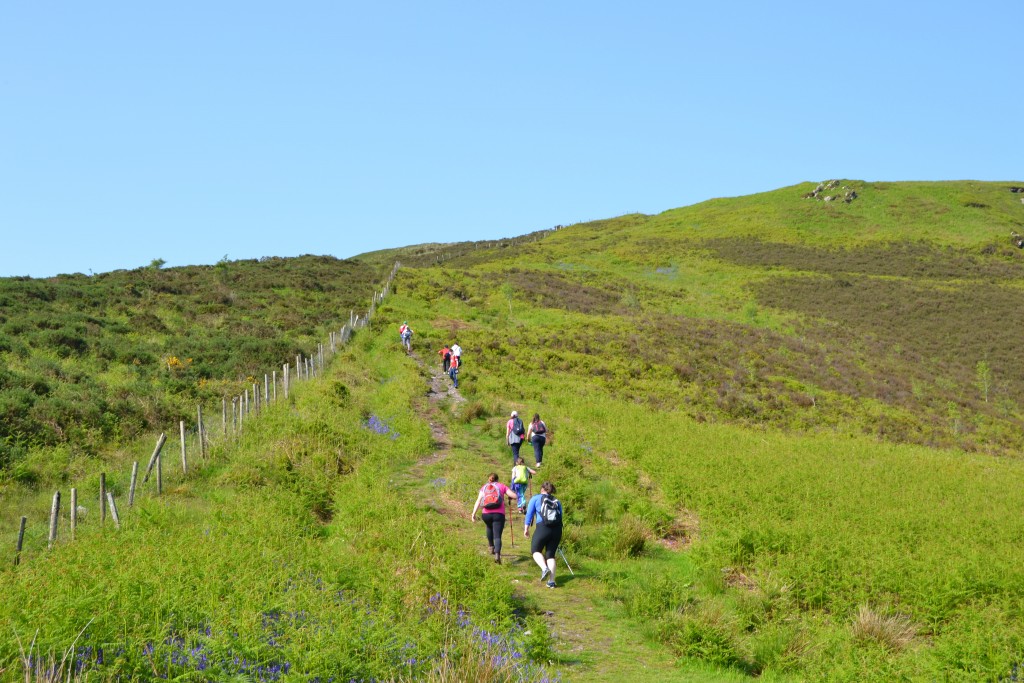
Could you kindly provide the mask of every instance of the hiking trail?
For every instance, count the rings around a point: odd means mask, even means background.
[[[568,557],[577,575],[570,574],[559,554],[556,589],[549,589],[539,580],[540,570],[530,555],[530,540],[522,535],[523,518],[514,511],[503,536],[502,565],[492,565],[492,580],[512,582],[514,595],[527,611],[543,616],[551,633],[556,660],[553,664],[563,672],[563,681],[612,681],[635,680],[682,681],[722,680],[707,674],[680,671],[676,666],[673,655],[638,631],[638,626],[626,620],[609,618],[609,608],[598,601],[604,591],[599,581],[589,577],[585,560]],[[481,555],[489,558],[482,523],[473,524],[468,519],[475,498],[456,499],[440,484],[444,478],[431,479],[430,471],[451,456],[453,440],[447,424],[466,401],[437,363],[427,363],[414,350],[408,356],[419,365],[428,387],[423,400],[415,401],[415,410],[430,424],[434,449],[396,476],[396,483],[414,490],[439,516],[438,523],[445,526],[446,533],[459,535],[469,547],[478,547]],[[459,433],[461,447],[481,455],[482,472],[494,470],[504,474],[510,467],[510,458],[498,458],[490,454],[480,435],[468,429]],[[515,546],[511,546],[509,526],[515,534]],[[539,481],[532,487],[537,493]]]

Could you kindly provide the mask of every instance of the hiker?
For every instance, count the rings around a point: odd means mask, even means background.
[[[524,524],[524,536],[528,539],[530,526],[536,516],[537,522],[536,530],[531,543],[531,552],[534,560],[542,570],[541,581],[547,580],[547,588],[555,588],[555,555],[561,540],[563,511],[561,503],[554,496],[557,488],[549,481],[545,481],[541,486],[541,493],[536,495],[529,501]]]
[[[413,334],[413,331],[407,322],[403,322],[399,329],[400,337],[403,345],[408,354],[411,350],[411,338]]]
[[[511,477],[512,489],[516,494],[517,498],[517,506],[520,513],[524,513],[526,504],[526,492],[529,481],[537,472],[532,469],[527,467],[522,457],[517,457],[515,466],[512,469]]]
[[[499,481],[496,473],[488,474],[488,480],[480,490],[471,513],[471,521],[475,522],[475,516],[478,509],[482,508],[481,516],[486,526],[486,534],[490,554],[492,554],[496,563],[501,564],[502,535],[505,524],[505,497],[510,499],[514,496],[511,491]]]
[[[462,353],[462,349],[456,341],[451,347],[451,353],[453,357],[459,359],[459,364],[462,365],[462,358],[461,360]]]
[[[511,446],[513,465],[514,467],[519,457],[519,452],[522,444],[525,431],[522,421],[519,419],[517,411],[513,410],[511,416],[506,425],[506,442]]]
[[[449,369],[450,364],[451,352],[447,345],[444,345],[442,349],[438,353],[442,358],[443,372],[447,374]]]
[[[453,383],[454,388],[458,389],[458,374],[460,365],[458,356],[451,356],[448,373]]]
[[[541,467],[544,447],[548,439],[548,431],[546,425],[540,418],[539,414],[535,413],[529,427],[526,438],[533,446],[536,467]]]

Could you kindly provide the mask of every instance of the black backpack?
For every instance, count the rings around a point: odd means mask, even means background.
[[[557,526],[562,524],[562,511],[558,500],[549,494],[542,494],[538,510],[538,524],[543,524],[546,526]]]

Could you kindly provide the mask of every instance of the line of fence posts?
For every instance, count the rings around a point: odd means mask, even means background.
[[[243,432],[244,415],[256,416],[271,403],[277,403],[278,374],[276,368],[272,374],[264,374],[262,399],[258,381],[252,385],[252,402],[247,387],[240,395],[231,397],[231,435],[236,437]],[[381,292],[375,291],[367,315],[363,317],[350,310],[349,322],[336,331],[330,331],[327,347],[332,355],[336,353],[339,344],[345,344],[350,340],[354,330],[365,326],[377,305],[387,295],[401,264],[396,262]],[[306,380],[320,376],[325,368],[325,345],[319,342],[312,356],[296,355],[296,379]],[[163,494],[162,450],[167,440],[166,433],[160,433],[142,478],[142,483],[146,484],[155,471],[155,487],[157,497]],[[116,529],[121,529],[121,519],[113,492],[107,489],[106,472],[99,474],[99,514],[101,528],[105,523],[108,508]],[[209,435],[204,422],[202,404],[198,403],[196,415],[196,434],[199,454],[203,462],[209,461]],[[57,543],[61,503],[61,491],[54,492],[50,513],[47,549],[52,548]],[[78,489],[73,486],[70,490],[70,534],[72,541],[76,537],[81,509],[78,503]],[[180,446],[183,478],[188,476],[188,461],[185,420],[179,420]],[[138,484],[139,462],[134,460],[131,470],[128,497],[128,508],[134,507]],[[21,562],[28,517],[23,515],[20,520],[14,563],[17,567]],[[290,363],[282,365],[281,382],[285,400],[291,395],[293,378]],[[228,438],[227,396],[221,398],[222,436]]]

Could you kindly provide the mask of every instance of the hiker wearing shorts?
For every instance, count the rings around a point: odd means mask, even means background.
[[[527,467],[522,457],[516,458],[516,464],[512,469],[511,479],[512,489],[515,493],[517,497],[517,506],[520,513],[524,513],[526,504],[526,493],[530,478],[534,475],[536,475],[536,471]]]
[[[541,493],[531,498],[527,508],[523,535],[529,539],[530,526],[536,517],[537,522],[536,529],[531,544],[531,552],[534,560],[542,570],[541,581],[547,580],[547,588],[555,588],[556,553],[562,537],[562,505],[554,496],[556,490],[554,484],[546,480],[541,486]]]
[[[548,431],[546,425],[540,418],[539,414],[535,413],[528,429],[526,440],[531,443],[533,447],[536,467],[541,467],[543,455],[543,450],[548,438]]]
[[[498,476],[495,472],[488,475],[488,480],[480,490],[471,514],[471,521],[475,522],[477,510],[482,508],[482,519],[486,526],[486,535],[490,552],[493,556],[496,563],[501,564],[502,535],[505,524],[505,515],[506,511],[505,502],[506,497],[511,499],[513,494],[506,486],[498,481]]]
[[[522,422],[518,417],[518,411],[512,410],[511,416],[506,425],[506,443],[511,447],[513,467],[515,466],[519,458],[519,454],[525,431],[523,427]]]

